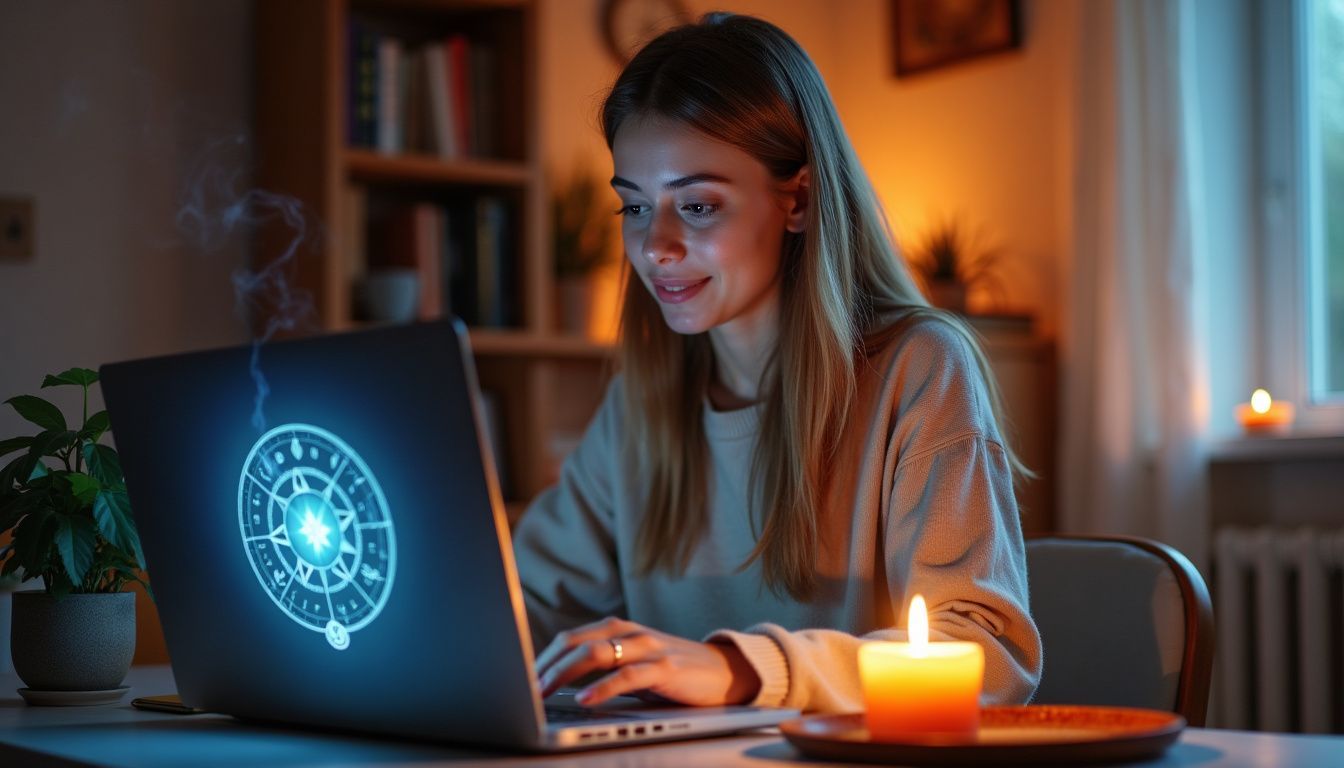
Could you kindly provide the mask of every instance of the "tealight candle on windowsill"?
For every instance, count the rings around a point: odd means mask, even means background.
[[[868,642],[859,647],[859,668],[865,705],[865,720],[871,738],[876,741],[958,741],[974,739],[979,725],[979,703],[984,671],[984,649],[975,642],[929,642],[927,612],[923,596],[915,595],[909,611],[909,642]]]
[[[1238,404],[1236,411],[1237,418],[1245,433],[1254,435],[1283,433],[1287,431],[1294,419],[1294,410],[1291,403],[1273,400],[1265,389],[1256,389],[1252,395],[1249,403]]]

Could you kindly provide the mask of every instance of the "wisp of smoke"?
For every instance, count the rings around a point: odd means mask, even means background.
[[[270,390],[260,364],[261,347],[278,332],[306,325],[313,317],[313,304],[310,294],[292,284],[292,277],[300,247],[305,242],[310,226],[302,205],[297,199],[257,189],[239,190],[242,185],[242,170],[226,171],[217,156],[220,152],[243,143],[243,137],[235,136],[214,144],[206,151],[198,172],[185,188],[184,203],[177,216],[178,230],[192,237],[204,252],[217,251],[238,234],[252,235],[258,228],[278,219],[291,232],[287,247],[258,270],[238,269],[232,279],[237,309],[252,329],[252,345],[249,368],[255,391],[252,423],[257,432],[265,432],[266,422],[263,407]]]

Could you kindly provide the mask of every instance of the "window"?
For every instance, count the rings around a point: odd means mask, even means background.
[[[1263,211],[1261,234],[1261,314],[1266,331],[1260,347],[1260,375],[1274,393],[1283,393],[1298,404],[1298,425],[1304,432],[1344,431],[1344,0],[1260,0],[1259,7],[1261,184]]]
[[[1305,60],[1304,147],[1306,194],[1308,313],[1308,375],[1310,403],[1344,402],[1344,0],[1307,0],[1305,44],[1302,53]]]

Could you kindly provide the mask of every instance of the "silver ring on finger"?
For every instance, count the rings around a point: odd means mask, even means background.
[[[607,640],[611,646],[613,653],[612,667],[619,667],[624,655],[623,647],[619,639],[611,638]]]

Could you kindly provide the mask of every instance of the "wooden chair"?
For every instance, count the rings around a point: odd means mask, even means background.
[[[1042,637],[1044,665],[1042,680],[1032,703],[1130,706],[1173,711],[1183,716],[1192,727],[1205,723],[1214,650],[1214,623],[1209,594],[1203,578],[1183,554],[1160,542],[1129,536],[1049,535],[1029,537],[1026,544],[1031,610]]]

